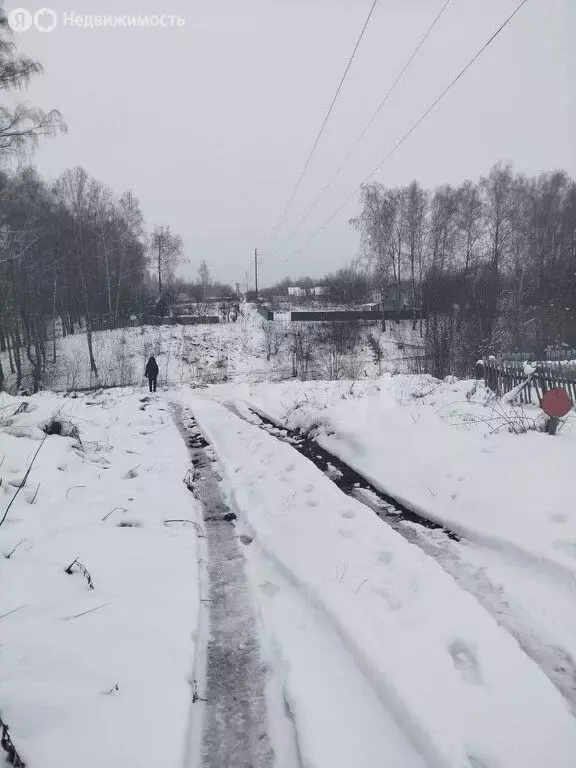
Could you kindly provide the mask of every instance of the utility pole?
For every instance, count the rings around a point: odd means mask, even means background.
[[[254,257],[255,279],[255,296],[256,302],[258,299],[258,256],[257,249],[255,249]]]

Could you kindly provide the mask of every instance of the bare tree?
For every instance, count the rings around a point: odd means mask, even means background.
[[[91,200],[90,179],[87,173],[83,168],[78,167],[64,173],[57,183],[57,194],[71,213],[73,229],[74,248],[80,283],[86,329],[88,351],[91,371],[97,377],[98,371],[94,355],[92,333],[93,305],[89,282],[88,270],[90,266],[91,256],[91,236],[90,229],[91,217],[90,204]]]
[[[18,104],[11,108],[0,104],[0,160],[4,160],[10,154],[22,154],[35,147],[40,137],[54,135],[67,129],[58,110],[43,111],[24,104]],[[11,38],[11,32],[4,9],[0,9],[0,91],[16,90],[26,87],[33,76],[42,73],[42,68],[39,63],[17,53],[16,48]]]
[[[361,193],[362,211],[359,217],[351,221],[352,225],[361,232],[362,242],[365,258],[372,269],[383,300],[385,289],[390,277],[390,270],[392,269],[393,278],[397,280],[397,258],[396,223],[399,197],[396,190],[387,190],[380,183],[363,186]],[[386,330],[384,312],[382,318],[382,330]]]
[[[271,358],[278,355],[283,345],[284,337],[276,325],[275,321],[267,321],[263,321],[264,340],[266,355],[266,360],[269,362]]]
[[[510,165],[497,164],[491,170],[488,176],[480,180],[485,200],[485,210],[489,255],[489,278],[487,316],[487,337],[491,339],[497,316],[501,285],[501,272],[504,266],[504,262],[511,249],[515,216],[515,183]]]
[[[183,242],[180,235],[172,233],[169,226],[162,225],[154,228],[151,238],[151,258],[158,271],[158,277],[159,295],[162,295],[163,286],[162,281],[167,282],[174,278],[174,274],[176,266],[183,258]]]
[[[409,262],[413,312],[413,331],[417,326],[417,307],[421,307],[422,303],[421,290],[421,285],[423,266],[423,255],[426,232],[428,204],[428,195],[417,182],[413,181],[405,191],[406,222],[404,232],[406,243],[406,251]]]
[[[209,287],[211,283],[211,278],[209,268],[206,261],[202,260],[198,271],[199,277],[199,282],[202,289],[202,296],[204,300],[206,300]]]

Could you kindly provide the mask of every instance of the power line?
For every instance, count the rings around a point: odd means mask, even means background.
[[[275,240],[287,216],[297,192],[308,169],[341,91],[355,57],[375,9],[378,0],[373,0],[372,5],[349,60],[339,83],[338,87],[327,112],[311,149],[307,157],[301,172],[293,188],[283,211],[279,219],[274,226],[269,239]]]
[[[359,146],[366,134],[372,126],[413,61],[428,38],[449,4],[452,0],[445,0],[442,7],[409,58],[364,128],[354,144],[350,147],[344,158],[312,204],[305,212],[299,222],[286,237],[274,250],[272,254],[277,253],[294,235],[308,219],[319,203],[346,165],[351,157]]]
[[[361,189],[380,169],[412,134],[475,62],[512,20],[529,0],[523,0],[474,55],[460,72],[435,100],[422,114],[410,128],[377,165],[352,192],[344,201],[341,206],[332,213],[308,238],[300,247],[283,260],[276,262],[273,266],[283,264],[301,252],[319,233],[323,231]]]

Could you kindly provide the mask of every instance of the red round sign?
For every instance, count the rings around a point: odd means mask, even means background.
[[[561,388],[554,388],[544,393],[541,403],[541,407],[548,416],[560,418],[566,415],[571,409],[573,404],[569,395]]]

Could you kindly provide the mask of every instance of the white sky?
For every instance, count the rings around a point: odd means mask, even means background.
[[[49,0],[52,9],[85,14],[179,13],[186,21],[184,28],[146,29],[87,29],[59,27],[47,35],[32,29],[16,38],[20,49],[42,61],[46,73],[32,84],[25,98],[37,106],[60,108],[70,129],[68,135],[43,142],[34,160],[44,175],[54,176],[78,164],[119,192],[132,188],[141,201],[149,227],[164,222],[183,235],[193,277],[204,257],[216,279],[243,283],[256,246],[262,251],[261,285],[285,276],[320,275],[348,263],[357,254],[358,236],[347,223],[359,210],[354,200],[321,235],[289,262],[277,265],[336,209],[519,2],[515,0],[452,0],[434,32],[345,171],[295,238],[277,254],[271,254],[267,238],[301,169],[369,9],[372,0],[164,0],[155,4],[145,0]],[[499,38],[375,178],[387,185],[408,184],[414,177],[427,187],[479,178],[499,159],[512,161],[517,169],[530,174],[562,167],[576,177],[576,3],[572,0],[530,0]],[[380,0],[315,159],[295,201],[284,234],[297,223],[367,121],[440,8],[444,0]],[[6,3],[7,10],[23,6],[33,11],[43,6],[24,1]]]

